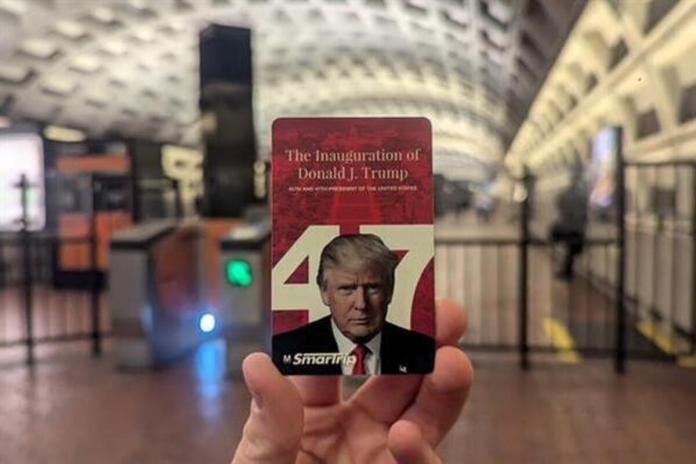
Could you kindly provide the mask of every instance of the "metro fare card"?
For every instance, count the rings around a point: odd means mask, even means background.
[[[282,118],[274,121],[272,129],[272,356],[275,364],[284,375],[389,375],[430,373],[433,368],[435,350],[432,143],[431,124],[426,118]]]

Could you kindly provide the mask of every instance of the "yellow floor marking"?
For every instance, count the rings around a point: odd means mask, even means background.
[[[576,351],[573,339],[565,325],[559,321],[550,317],[546,317],[543,322],[543,328],[550,340],[552,345],[557,351],[556,355],[561,363],[577,364],[582,362],[582,356]]]
[[[672,356],[675,353],[674,340],[663,332],[658,326],[649,321],[643,321],[638,323],[637,324],[637,328],[640,333],[650,340],[665,353]]]
[[[668,355],[676,355],[679,351],[675,338],[667,334],[657,325],[649,321],[643,321],[636,324],[637,330],[643,335],[654,343],[661,350]],[[692,355],[685,355],[676,357],[677,365],[686,368],[696,368],[696,356]]]
[[[681,356],[677,358],[677,363],[680,367],[687,368],[696,368],[696,356],[690,355],[692,356]]]

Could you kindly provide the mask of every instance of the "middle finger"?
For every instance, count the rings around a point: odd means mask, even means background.
[[[291,376],[290,379],[300,393],[303,403],[307,407],[321,407],[334,405],[339,403],[341,399],[341,376]]]

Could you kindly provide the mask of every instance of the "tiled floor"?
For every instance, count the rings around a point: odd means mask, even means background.
[[[223,352],[219,344],[208,344],[188,361],[165,370],[138,372],[118,372],[109,358],[109,344],[104,359],[90,358],[88,345],[82,342],[39,347],[37,365],[31,370],[23,365],[21,348],[0,348],[0,463],[91,463],[224,463],[230,458],[241,431],[249,400],[241,381],[226,379],[223,373]],[[520,373],[513,358],[475,356],[476,380],[468,408],[440,448],[445,463],[688,463],[696,454],[696,371],[661,364],[631,363],[626,377],[616,377],[607,361],[592,361],[574,367],[538,361],[530,372]]]
[[[89,290],[60,290],[47,285],[35,284],[32,291],[33,311],[33,331],[35,339],[77,336],[91,333],[91,296]],[[0,346],[16,343],[26,338],[26,325],[24,291],[22,287],[16,285],[9,287],[0,287]],[[100,301],[100,327],[103,332],[108,332],[111,328],[107,294],[103,292]]]

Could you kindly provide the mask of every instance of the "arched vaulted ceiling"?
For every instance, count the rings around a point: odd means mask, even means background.
[[[425,115],[433,120],[436,170],[460,178],[485,178],[498,166],[555,56],[584,5],[582,0],[257,0],[0,0],[0,113],[15,119],[39,120],[82,129],[94,137],[109,134],[193,145],[198,144],[200,117],[198,107],[198,31],[210,22],[246,26],[253,29],[256,121],[262,156],[268,155],[270,122],[276,117],[291,115]]]
[[[626,159],[633,161],[665,161],[693,157],[696,146],[693,127],[696,116],[696,69],[693,58],[696,51],[696,2],[689,0],[593,0],[582,13],[533,103],[508,150],[506,161],[511,171],[520,173],[524,165],[537,176],[551,178],[568,174],[568,167],[591,159],[591,142],[604,127],[611,125],[624,127],[623,152]]]

